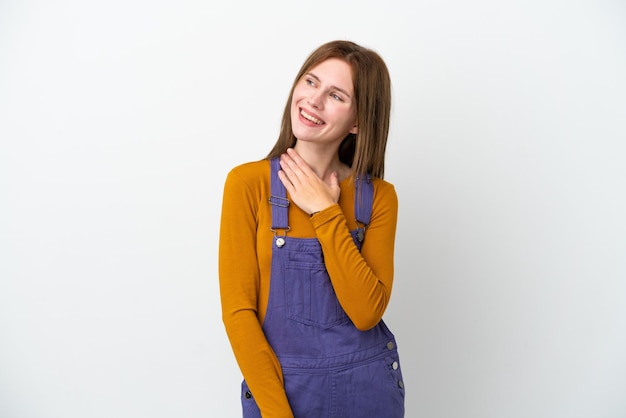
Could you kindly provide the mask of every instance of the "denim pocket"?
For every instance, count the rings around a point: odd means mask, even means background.
[[[285,284],[287,304],[287,315],[289,319],[309,325],[313,325],[325,328],[329,328],[349,322],[349,319],[338,301],[324,263],[310,263],[290,261],[286,263],[285,274]]]

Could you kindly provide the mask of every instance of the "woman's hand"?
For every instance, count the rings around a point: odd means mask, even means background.
[[[289,193],[290,197],[297,206],[307,213],[312,214],[327,208],[338,202],[340,194],[340,190],[337,173],[332,171],[328,184],[321,179],[298,154],[296,151],[290,148],[287,153],[282,155],[280,162],[282,170],[278,172],[279,178]]]

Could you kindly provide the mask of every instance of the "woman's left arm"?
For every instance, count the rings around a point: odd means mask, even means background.
[[[381,319],[390,299],[394,272],[394,250],[398,205],[395,189],[391,184],[380,180],[374,180],[374,199],[370,224],[367,228],[361,252],[356,247],[350,234],[343,211],[337,203],[321,211],[311,218],[318,239],[322,247],[326,266],[339,302],[356,327],[361,330],[366,330],[375,326]]]

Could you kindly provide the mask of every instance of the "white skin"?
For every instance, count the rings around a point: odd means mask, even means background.
[[[280,179],[289,193],[292,201],[305,212],[312,213],[320,211],[338,202],[340,194],[339,181],[350,175],[350,168],[339,160],[338,149],[341,142],[349,133],[357,134],[356,115],[351,66],[342,60],[331,58],[310,69],[297,83],[294,89],[291,107],[291,119],[294,136],[297,138],[296,145],[281,156],[281,169],[278,174]]]

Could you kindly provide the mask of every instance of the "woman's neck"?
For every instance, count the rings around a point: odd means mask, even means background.
[[[350,175],[350,168],[340,161],[337,148],[333,149],[333,147],[323,146],[306,142],[297,141],[294,147],[296,151],[319,177],[326,182],[329,182],[331,172],[336,172],[340,181]]]

